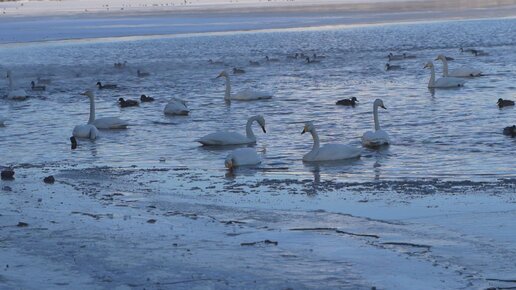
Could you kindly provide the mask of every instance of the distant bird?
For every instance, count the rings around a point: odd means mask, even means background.
[[[417,57],[414,55],[409,55],[405,53],[403,53],[403,58],[406,59],[414,59]]]
[[[472,53],[476,50],[474,49],[465,49],[461,47],[460,48],[461,53],[462,52],[467,52]]]
[[[233,74],[241,74],[245,73],[245,70],[238,68],[233,68]]]
[[[511,100],[504,100],[501,98],[499,98],[497,102],[497,103],[500,109],[501,108],[508,106],[514,106],[515,104],[515,102]]]
[[[389,53],[388,57],[389,61],[393,61],[402,60],[404,59],[404,56],[402,55],[395,55],[391,53]]]
[[[46,90],[46,86],[42,85],[36,85],[34,81],[31,81],[31,87],[32,91],[44,91]]]
[[[179,99],[173,98],[167,104],[164,109],[164,114],[167,115],[188,115],[190,111],[185,101]]]
[[[252,66],[260,66],[260,63],[257,61],[249,61],[249,64]]]
[[[269,58],[269,56],[267,56],[265,57],[267,62],[278,62],[279,60],[275,58]]]
[[[117,87],[117,85],[115,84],[105,84],[103,85],[100,81],[96,83],[96,86],[100,89],[116,89]]]
[[[287,59],[297,59],[299,57],[299,53],[295,53],[294,55],[287,55]]]
[[[401,69],[401,66],[399,65],[392,65],[388,63],[385,65],[385,69],[386,71],[393,70],[397,70]]]
[[[509,126],[504,128],[503,130],[503,134],[509,136],[513,137],[513,139],[516,135],[516,125],[512,125],[514,126]]]
[[[211,59],[209,59],[208,62],[209,64],[220,65],[224,64],[223,61],[214,61]]]
[[[119,103],[120,107],[124,108],[126,107],[130,107],[139,106],[139,102],[135,100],[126,100],[123,98],[119,98]]]
[[[316,58],[323,59],[327,57],[323,55],[318,55],[315,53],[313,53],[313,59],[318,59]]]
[[[140,98],[140,101],[143,102],[151,102],[155,100],[153,97],[145,96],[147,95],[142,94]]]
[[[321,63],[320,62],[319,60],[310,59],[310,57],[306,57],[306,62],[304,63],[309,64]]]
[[[473,50],[472,53],[476,56],[487,56],[490,54],[481,50]]]
[[[137,70],[137,76],[140,77],[146,77],[150,76],[150,73],[139,70]]]
[[[114,67],[117,68],[125,68],[125,67],[127,63],[127,61],[122,62],[124,63],[118,62],[119,63],[114,63]]]
[[[451,61],[456,60],[452,57],[445,56],[445,58],[447,61]]]
[[[349,99],[343,99],[336,102],[336,105],[350,106],[355,107],[356,103],[358,103],[358,101],[356,97],[353,97]]]
[[[51,79],[47,78],[48,79],[44,79],[39,77],[37,79],[37,84],[45,85],[49,85],[51,83]]]

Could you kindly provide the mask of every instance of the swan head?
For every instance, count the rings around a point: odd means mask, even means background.
[[[222,77],[226,77],[227,79],[228,75],[227,73],[225,70],[221,72],[217,77],[218,78]]]
[[[376,107],[380,107],[384,109],[387,109],[384,105],[383,101],[380,99],[376,99],[374,103],[375,108]]]
[[[260,126],[261,127],[263,132],[266,133],[265,124],[265,120],[263,116],[261,115],[257,115],[255,118],[257,122]]]
[[[89,96],[87,97],[93,98],[94,96],[93,92],[91,90],[87,90],[84,92],[80,93],[80,95]]]
[[[315,130],[315,126],[314,126],[313,122],[309,121],[307,123],[306,121],[303,131],[300,133],[303,134],[309,132],[313,132],[311,131]]]
[[[426,64],[425,64],[424,68],[433,68],[434,66],[432,62],[430,61]]]

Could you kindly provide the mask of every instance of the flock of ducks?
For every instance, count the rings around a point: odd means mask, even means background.
[[[360,158],[362,149],[346,144],[325,144],[321,146],[320,139],[313,122],[309,121],[304,123],[301,134],[310,133],[313,140],[313,148],[303,156],[302,160],[306,162],[323,162]],[[107,117],[97,118],[95,110],[95,94],[91,89],[80,94],[89,98],[90,110],[88,122],[74,127],[70,139],[73,150],[77,147],[77,138],[89,139],[94,140],[99,136],[99,130],[125,129],[129,126],[128,122],[117,117]],[[266,134],[265,120],[262,115],[251,116],[247,121],[245,135],[236,132],[220,131],[205,135],[195,141],[205,146],[252,145],[258,142],[252,128],[253,124],[257,123]],[[429,88],[440,88],[463,87],[466,78],[472,78],[482,76],[482,71],[469,67],[462,67],[448,70],[448,62],[454,58],[438,55],[435,60],[440,60],[443,65],[443,76],[436,79],[434,64],[430,60],[424,67],[430,69],[431,75],[428,85]],[[381,129],[378,114],[380,109],[387,109],[381,99],[376,99],[373,104],[373,110],[374,130],[368,131],[363,134],[361,140],[363,147],[378,148],[391,143],[388,133]],[[274,95],[270,92],[247,89],[235,93],[231,92],[231,82],[229,74],[224,70],[216,77],[225,79],[225,87],[224,98],[227,102],[234,101],[255,101],[271,99]],[[225,160],[225,167],[231,170],[236,167],[261,164],[261,159],[254,148],[239,148],[228,154]],[[166,105],[163,111],[165,115],[188,115],[190,111],[185,101],[173,97]],[[8,99],[21,100],[26,99],[27,93],[22,89],[14,89],[11,72],[7,71],[7,76],[9,83]],[[290,59],[305,59],[307,64],[319,62],[326,57],[314,54],[310,56],[301,53],[286,56]],[[31,83],[31,90],[36,91],[44,91],[51,80],[39,78]],[[404,54],[397,55],[390,53],[387,57],[390,62],[416,58],[416,56]],[[339,105],[355,107],[358,102],[356,96],[348,99],[339,100],[335,103]],[[139,106],[138,101],[119,98],[119,104],[121,108]],[[95,86],[100,90],[107,90],[118,89],[116,84],[103,83],[99,81]],[[514,101],[500,99],[496,102],[500,108],[515,105]],[[504,128],[503,134],[516,137],[516,125]],[[461,48],[461,52],[470,52],[476,55],[487,55],[487,53],[478,50]],[[140,102],[153,102],[154,98],[144,95],[140,95]],[[400,65],[393,65],[387,62],[386,70],[402,69]],[[140,70],[136,71],[138,77],[148,77],[150,73]],[[121,69],[126,67],[127,62],[119,62],[114,64],[115,68]],[[245,70],[238,68],[233,68],[233,74],[243,74]],[[265,62],[278,62],[278,59],[265,56]],[[214,64],[223,64],[223,62],[210,59],[207,63]],[[251,66],[261,65],[258,61],[249,61]],[[0,126],[3,126],[5,119],[0,117]]]

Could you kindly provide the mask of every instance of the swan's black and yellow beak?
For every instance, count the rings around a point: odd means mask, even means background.
[[[307,132],[305,127],[301,133],[302,134],[306,133]]]
[[[382,105],[381,108],[386,109],[388,109],[386,107]]]
[[[264,133],[267,133],[265,127],[265,126],[260,125]]]

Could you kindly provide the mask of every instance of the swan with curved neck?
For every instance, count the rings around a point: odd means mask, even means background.
[[[221,131],[209,134],[197,140],[195,140],[203,145],[215,146],[234,145],[241,145],[256,144],[256,137],[253,132],[252,125],[255,121],[259,124],[265,134],[266,132],[265,125],[265,121],[262,115],[258,115],[249,118],[246,125],[246,136],[239,133],[233,132]]]
[[[228,154],[225,160],[225,166],[228,170],[232,171],[235,167],[256,165],[261,163],[261,159],[254,148],[239,148],[234,150]]]
[[[225,93],[224,98],[226,101],[235,100],[245,101],[258,100],[268,99],[272,98],[272,94],[268,92],[258,91],[247,89],[235,94],[231,94],[231,83],[229,75],[226,71],[222,71],[216,78],[225,77]]]
[[[373,109],[374,123],[375,131],[368,131],[363,134],[362,139],[362,144],[366,147],[378,147],[384,145],[389,145],[390,141],[388,133],[381,129],[379,120],[378,115],[378,108],[386,109],[381,99],[376,99],[373,105]]]
[[[94,93],[90,89],[81,94],[89,97],[90,101],[90,114],[88,123],[93,125],[99,129],[126,129],[128,125],[129,125],[127,121],[121,119],[116,117],[111,117],[95,118],[95,106]]]
[[[8,93],[7,98],[13,100],[25,100],[27,97],[27,93],[22,89],[13,89],[13,81],[11,73],[11,71],[7,71],[7,73],[6,77],[8,80]]]
[[[360,149],[349,145],[339,144],[326,144],[321,147],[319,137],[316,131],[314,124],[311,122],[306,122],[303,130],[301,134],[307,133],[311,133],[314,142],[311,151],[303,156],[303,161],[308,162],[317,162],[334,161],[350,159],[356,158],[360,157],[361,153]]]
[[[482,75],[482,71],[469,67],[465,67],[457,68],[459,69],[448,70],[448,61],[445,55],[438,55],[436,59],[434,60],[441,60],[443,64],[443,77],[477,77]]]
[[[434,67],[433,62],[429,61],[424,67],[425,68],[429,68],[431,71],[431,76],[428,84],[428,88],[447,88],[460,87],[464,86],[465,80],[461,79],[462,78],[450,77],[446,77],[438,78],[436,81],[435,76],[435,71]]]

